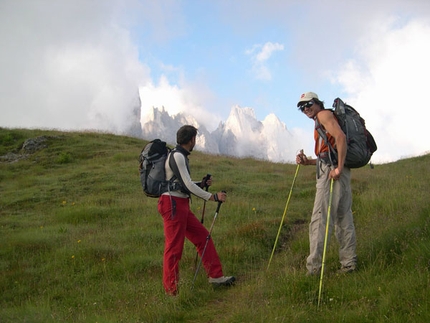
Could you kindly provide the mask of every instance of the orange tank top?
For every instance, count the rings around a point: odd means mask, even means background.
[[[317,157],[321,153],[330,151],[328,146],[323,139],[319,136],[318,132],[315,128],[314,130],[315,148],[315,153]],[[336,148],[335,144],[335,140],[333,136],[329,133],[325,131],[324,127],[320,124],[320,126],[326,134],[328,140],[333,148]]]

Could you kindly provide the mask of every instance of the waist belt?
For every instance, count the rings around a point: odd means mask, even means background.
[[[337,161],[335,157],[332,153],[331,156],[329,152],[320,152],[318,156],[318,160],[330,166],[337,166]]]
[[[317,167],[316,174],[317,178],[319,178],[322,170],[321,167],[321,163],[324,163],[325,165],[337,167],[337,162],[336,158],[332,155],[330,156],[329,152],[321,152],[317,157],[317,161],[316,165]]]

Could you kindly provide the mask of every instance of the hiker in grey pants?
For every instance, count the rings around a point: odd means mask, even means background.
[[[324,109],[324,102],[320,101],[316,93],[308,92],[301,95],[298,105],[300,110],[310,118],[316,120],[323,129],[333,147],[337,148],[338,156],[338,161],[333,162],[333,158],[329,158],[329,149],[316,130],[314,131],[316,160],[309,158],[302,152],[296,156],[296,163],[303,165],[316,165],[317,171],[316,193],[311,221],[309,227],[310,253],[307,259],[308,275],[318,275],[321,269],[324,246],[326,222],[327,218],[331,179],[334,180],[329,230],[328,241],[334,224],[335,235],[339,243],[339,259],[341,264],[340,273],[346,273],[353,272],[356,268],[356,238],[352,212],[352,197],[350,181],[351,177],[350,169],[344,166],[344,162],[346,154],[346,137],[332,112]]]

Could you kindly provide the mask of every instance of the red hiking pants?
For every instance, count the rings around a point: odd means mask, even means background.
[[[195,245],[200,256],[202,254],[209,232],[190,210],[189,203],[189,198],[180,198],[167,195],[163,195],[159,198],[158,205],[158,212],[162,215],[164,224],[165,245],[163,263],[163,285],[166,293],[176,295],[178,291],[179,271],[179,262],[181,258],[183,250],[185,237]],[[203,266],[208,276],[213,278],[217,278],[223,276],[222,267],[220,260],[212,240],[210,237],[202,262]],[[174,208],[172,213],[172,203]]]

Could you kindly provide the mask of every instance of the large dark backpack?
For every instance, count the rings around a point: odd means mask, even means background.
[[[347,153],[345,162],[345,166],[351,168],[359,168],[365,166],[370,160],[373,154],[377,149],[376,143],[371,133],[366,128],[365,121],[355,109],[349,105],[345,104],[340,98],[335,98],[333,105],[333,111],[338,121],[341,128],[346,135],[347,147]],[[327,139],[326,133],[316,119],[316,129],[319,135],[329,147],[331,154],[329,154],[333,164],[337,164],[337,152]]]
[[[180,183],[174,181],[177,176],[173,176],[170,180],[166,180],[165,166],[165,162],[171,150],[166,144],[167,143],[158,139],[149,142],[142,150],[139,159],[139,168],[140,178],[143,190],[146,196],[156,198],[160,196],[165,192],[178,190],[182,187]]]

